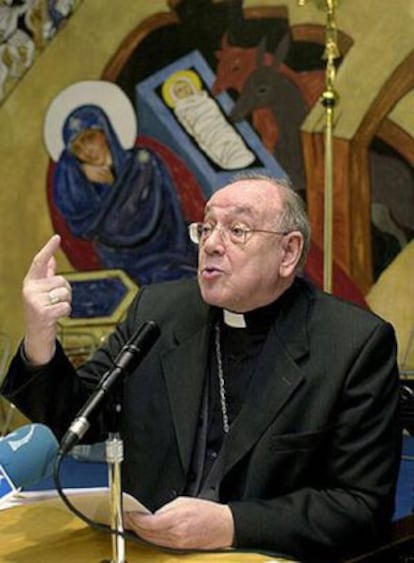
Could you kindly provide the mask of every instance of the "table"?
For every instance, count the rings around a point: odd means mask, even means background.
[[[110,535],[88,527],[84,522],[69,512],[48,506],[47,502],[41,501],[35,503],[18,506],[0,511],[0,528],[1,532],[0,559],[1,563],[91,563],[111,560],[112,548]],[[289,560],[261,554],[236,551],[225,553],[213,553],[175,554],[127,541],[126,546],[126,556],[129,563],[141,562],[156,563],[192,563],[198,562],[249,563],[262,562],[285,563]]]

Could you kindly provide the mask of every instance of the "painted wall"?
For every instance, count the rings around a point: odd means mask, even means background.
[[[64,88],[77,81],[100,79],[115,53],[139,23],[160,13],[171,14],[171,9],[165,0],[142,2],[131,0],[104,3],[100,0],[83,0],[69,21],[37,59],[34,65],[0,107],[0,155],[1,169],[0,215],[0,331],[10,334],[13,349],[17,344],[23,332],[23,314],[21,306],[21,283],[32,257],[53,231],[46,199],[45,185],[49,159],[43,142],[43,123],[45,112],[52,99]],[[340,147],[357,137],[357,144],[365,140],[365,121],[380,92],[394,70],[413,52],[414,4],[405,0],[364,0],[343,0],[337,11],[338,27],[342,33],[352,38],[352,44],[338,74],[337,83],[340,99],[337,112],[335,136]],[[401,285],[397,278],[407,280],[412,273],[412,252],[401,266],[393,269],[393,276],[382,275],[372,287],[365,286],[367,299],[372,308],[391,319],[396,327],[402,355],[406,348],[414,321],[414,308],[413,284],[408,284],[403,294],[394,290]],[[290,25],[294,27],[312,24],[322,27],[325,23],[325,13],[310,2],[304,7],[299,7],[296,0],[282,2],[249,0],[244,2],[244,9],[287,7]],[[412,141],[414,137],[414,94],[412,89],[394,103],[387,101],[387,118]],[[323,130],[323,108],[316,103],[301,127],[304,135],[320,134]],[[58,268],[65,273],[73,269],[62,252],[58,257]],[[309,143],[309,159],[314,158],[312,139]],[[389,302],[401,301],[400,307],[389,307]],[[355,248],[355,242],[350,239],[349,248]],[[346,166],[352,168],[352,162],[344,160]],[[320,186],[315,178],[316,193]],[[318,175],[324,174],[319,166]]]

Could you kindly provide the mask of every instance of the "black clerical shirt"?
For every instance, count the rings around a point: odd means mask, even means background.
[[[215,323],[219,324],[221,354],[228,420],[230,428],[236,418],[249,391],[249,384],[270,328],[285,301],[290,298],[294,290],[294,285],[279,299],[269,305],[241,315],[241,321],[244,321],[245,328],[226,325],[224,311],[218,310],[210,336],[209,361],[206,371],[204,396],[190,471],[187,477],[186,495],[218,500],[218,484],[221,480],[220,453],[225,446],[225,436],[219,384],[217,355],[215,344]]]

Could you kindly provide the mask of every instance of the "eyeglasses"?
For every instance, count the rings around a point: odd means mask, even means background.
[[[213,225],[202,223],[193,223],[188,226],[188,230],[191,241],[196,244],[203,244],[217,228],[223,240],[229,240],[233,243],[239,245],[243,245],[246,243],[248,234],[253,233],[264,233],[278,235],[286,235],[291,231],[274,231],[258,229],[250,229],[237,226],[225,227],[218,227],[217,225]]]

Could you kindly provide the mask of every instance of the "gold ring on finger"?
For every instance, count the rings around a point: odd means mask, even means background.
[[[54,291],[50,291],[48,294],[49,302],[50,305],[54,305],[58,303],[59,303],[60,299],[57,295],[52,292]]]

